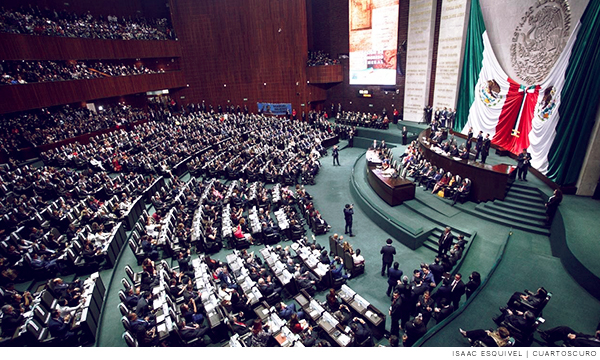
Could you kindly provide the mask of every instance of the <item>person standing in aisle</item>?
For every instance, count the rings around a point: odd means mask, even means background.
[[[337,161],[337,165],[340,166],[339,159],[339,150],[336,144],[335,146],[334,144],[332,152],[333,156],[333,166],[335,166]]]
[[[345,234],[349,234],[350,237],[354,237],[352,230],[353,215],[354,213],[353,209],[353,205],[349,204],[346,204],[344,209],[345,225]]]
[[[382,263],[381,276],[386,276],[386,268],[389,272],[389,269],[393,262],[394,255],[396,254],[396,250],[392,245],[393,240],[388,238],[386,241],[386,245],[382,247],[382,248],[380,252],[382,255]]]

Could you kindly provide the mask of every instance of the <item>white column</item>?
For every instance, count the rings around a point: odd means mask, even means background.
[[[440,23],[434,91],[433,107],[435,112],[435,108],[455,108],[458,96],[459,84],[462,66],[462,59],[464,52],[464,39],[466,34],[468,18],[468,0],[443,0],[440,18]]]
[[[420,121],[423,117],[423,111],[428,101],[430,88],[431,68],[433,53],[433,47],[436,5],[437,0],[410,0],[407,48],[407,58],[405,82],[405,89],[404,110],[403,119],[410,121]]]

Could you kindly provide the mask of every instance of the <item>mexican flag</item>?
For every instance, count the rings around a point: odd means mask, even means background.
[[[492,143],[518,155],[525,147],[532,156],[532,166],[545,174],[555,165],[551,163],[564,161],[556,152],[557,143],[564,139],[557,139],[557,126],[561,121],[561,117],[567,117],[566,121],[570,121],[568,112],[560,111],[574,104],[562,104],[562,98],[566,94],[570,101],[581,101],[581,97],[569,96],[573,89],[574,74],[582,73],[580,68],[590,66],[571,55],[575,48],[590,46],[588,39],[578,39],[579,30],[584,34],[594,31],[598,24],[594,16],[591,25],[585,22],[586,14],[582,18],[582,22],[574,24],[573,30],[558,58],[544,80],[539,83],[527,84],[511,79],[501,67],[495,55],[487,34],[478,0],[472,0],[466,43],[455,130],[466,134],[472,126],[475,134],[482,131],[493,136]],[[585,13],[592,12],[589,7],[599,7],[591,1]],[[562,152],[568,152],[567,147],[563,146]],[[592,103],[597,104],[597,98]]]

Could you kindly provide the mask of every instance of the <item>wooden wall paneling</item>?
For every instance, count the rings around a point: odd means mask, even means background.
[[[23,85],[10,85],[0,86],[0,113],[7,113],[65,104],[146,92],[149,91],[183,87],[187,86],[182,71],[174,71],[169,73],[116,77],[82,80],[35,83]]]
[[[75,60],[98,59],[167,58],[179,57],[181,53],[178,41],[113,40],[87,39],[29,35],[9,34],[0,34],[0,59],[5,60]]]
[[[182,47],[181,68],[184,70],[189,87],[178,92],[178,96],[186,98],[175,100],[185,103],[189,102],[200,103],[204,100],[215,107],[230,104],[243,106],[245,103],[251,111],[256,111],[256,102],[264,101],[273,102],[291,102],[297,110],[308,98],[308,86],[305,72],[307,53],[306,4],[305,0],[233,0],[225,2],[216,0],[207,0],[200,7],[195,0],[171,0],[172,19]]]
[[[311,82],[309,83],[320,84],[335,83],[342,82],[344,78],[342,65],[327,65],[325,66],[310,66],[306,68],[307,76],[307,80]]]

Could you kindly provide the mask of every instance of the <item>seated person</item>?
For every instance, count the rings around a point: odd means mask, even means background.
[[[443,169],[439,169],[434,175],[427,180],[426,186],[424,190],[426,191],[430,188],[431,188],[441,180],[444,175],[444,171]]]
[[[56,309],[51,311],[51,317],[48,322],[48,326],[51,336],[56,338],[63,342],[67,343],[75,340],[75,333],[70,330],[70,326],[69,321],[71,318],[70,314],[64,317],[64,318],[60,316],[60,312]]]
[[[300,320],[297,314],[292,314],[289,320],[288,327],[294,334],[298,334],[302,332],[303,332],[304,329],[308,327],[306,321],[300,321]]]
[[[274,284],[271,281],[271,279],[269,275],[266,280],[262,278],[259,279],[258,282],[259,289],[264,297],[271,295],[272,293],[276,293],[280,294],[282,290],[282,288],[280,287],[276,288]]]
[[[343,274],[344,267],[343,266],[343,260],[340,258],[336,256],[333,263],[329,266],[331,266],[331,273],[334,280],[341,279],[339,278],[347,279],[351,277],[347,274]],[[336,261],[338,264],[337,268],[335,265]]]
[[[469,179],[464,179],[461,184],[459,188],[455,191],[453,197],[452,196],[453,203],[452,205],[456,204],[457,200],[458,202],[459,197],[464,196],[470,192],[470,189],[471,183]]]
[[[347,305],[342,304],[337,311],[333,312],[334,317],[344,326],[348,326],[348,325],[352,319],[352,314]]]
[[[16,312],[14,308],[10,305],[3,305],[2,308],[3,316],[1,325],[2,331],[2,337],[11,338],[15,332],[18,327],[23,324],[25,319],[21,314]]]
[[[403,347],[410,347],[427,332],[427,326],[423,323],[423,319],[421,315],[417,315],[413,320],[407,322],[404,328],[406,333],[403,336]]]
[[[499,317],[492,319],[498,324],[506,323],[511,325],[516,329],[523,333],[529,333],[533,330],[532,327],[536,320],[536,316],[530,311],[520,312],[522,311],[515,310],[515,312],[507,308]]]
[[[302,310],[298,311],[296,311],[296,303],[292,303],[289,305],[284,304],[286,303],[281,302],[279,303],[278,303],[276,307],[279,313],[279,317],[285,320],[290,320],[290,317],[291,319],[293,315],[296,315],[298,319],[303,319],[304,317],[304,313]]]
[[[432,193],[433,194],[437,193],[439,189],[440,190],[445,189],[448,185],[452,177],[452,173],[448,172],[447,173],[443,175],[441,179],[437,182],[433,188]]]
[[[331,263],[331,261],[328,255],[328,254],[327,250],[323,250],[321,251],[320,262],[326,265],[330,265]]]
[[[190,325],[186,323],[185,319],[181,319],[178,325],[177,325],[182,339],[185,341],[191,341],[198,338],[202,339],[209,329],[207,326],[202,326],[197,323],[194,323]]]
[[[252,347],[266,347],[270,338],[271,338],[272,333],[268,325],[263,326],[261,318],[254,319],[254,324],[252,329],[251,344]]]
[[[128,317],[132,331],[137,339],[140,346],[154,346],[158,345],[159,338],[156,332],[155,322],[148,319],[143,319],[139,318],[135,313],[130,313]]]
[[[248,325],[244,322],[236,315],[232,315],[231,318],[231,325],[234,332],[239,335],[243,335],[247,333],[251,330]]]
[[[365,264],[365,260],[363,256],[361,254],[361,250],[359,249],[358,248],[354,254],[352,254],[352,257],[354,265],[355,266],[364,266]]]
[[[355,317],[350,325],[351,330],[353,335],[353,340],[354,346],[361,346],[368,347],[373,346],[372,336],[370,341],[366,341],[371,337],[371,331],[366,324],[366,322],[362,319]]]
[[[181,315],[185,320],[187,324],[197,324],[201,325],[204,321],[204,317],[201,313],[197,313],[191,310],[187,304],[181,304],[180,308],[181,314]]]
[[[340,303],[334,289],[332,287],[329,291],[328,295],[326,297],[326,304],[329,309],[332,313],[339,310],[341,304]]]
[[[507,307],[514,310],[526,311],[531,307],[534,311],[541,310],[537,308],[542,305],[548,293],[543,287],[539,287],[535,294],[528,292],[530,294],[519,293],[521,292],[515,292],[511,297],[507,303]]]
[[[488,347],[502,347],[509,346],[510,334],[508,330],[504,327],[500,327],[495,331],[485,330],[481,329],[469,331],[459,329],[460,333],[465,337],[472,343],[476,341],[480,341]]]
[[[563,345],[577,347],[600,347],[600,330],[596,330],[595,335],[590,335],[577,332],[571,328],[566,326],[559,326],[545,331],[539,331],[542,339],[548,343],[553,344],[557,341],[563,341]]]

